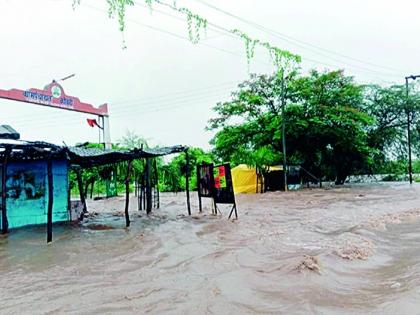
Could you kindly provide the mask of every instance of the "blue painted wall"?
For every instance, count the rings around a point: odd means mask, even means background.
[[[47,161],[31,161],[29,162],[18,162],[8,164],[7,171],[7,215],[10,229],[29,225],[46,224],[47,220],[48,192],[47,165]],[[66,161],[53,161],[52,167],[53,173],[54,196],[53,205],[53,222],[69,221],[68,204],[68,167]]]

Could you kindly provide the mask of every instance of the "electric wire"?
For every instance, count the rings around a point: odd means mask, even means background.
[[[334,61],[365,73],[371,73],[376,75],[392,77],[402,77],[394,73],[387,73],[374,70],[366,68],[361,66],[348,63],[335,58],[333,58],[324,54],[320,54],[326,57]],[[208,26],[214,31],[218,31],[225,35],[235,39],[240,39],[232,33],[231,30],[228,29],[211,22],[208,22]],[[303,60],[311,61],[313,63],[335,68],[340,68],[341,66],[321,61],[311,58],[307,58],[306,56],[302,56]],[[154,8],[152,9],[157,12],[179,20],[183,19],[171,14],[167,13],[161,10]],[[173,10],[177,10],[177,8],[170,4],[163,2],[159,0],[155,0],[155,2],[169,8]],[[135,4],[143,7],[148,8],[148,6],[138,3],[138,1],[134,1]],[[272,34],[274,32],[279,38],[278,32],[271,30]],[[257,24],[260,28],[264,28],[266,33],[268,29],[263,27]],[[321,53],[311,50],[311,51],[319,54]],[[300,46],[304,48],[309,49],[301,45]],[[238,20],[243,18],[237,17]],[[252,21],[247,23],[253,23]],[[297,45],[296,43],[293,44]]]
[[[374,63],[356,58],[334,51],[300,40],[293,37],[269,28],[257,23],[247,19],[241,17],[232,13],[222,9],[203,0],[193,0],[212,9],[252,26],[260,30],[277,37],[278,38],[288,42],[296,45],[301,43],[300,47],[308,46],[324,52],[344,58],[371,66],[380,68],[385,69],[399,73],[402,73],[402,70],[393,67],[385,66]]]

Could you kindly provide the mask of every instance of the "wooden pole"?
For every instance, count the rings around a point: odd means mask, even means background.
[[[142,209],[145,210],[146,210],[146,179],[145,174],[143,174],[142,181],[142,197],[143,195],[142,200],[143,204]]]
[[[189,162],[189,157],[188,148],[185,152],[186,156],[186,191],[187,203],[188,215],[191,215],[190,195],[189,188],[189,166],[190,160]]]
[[[50,157],[47,162],[47,168],[48,188],[48,202],[47,223],[47,243],[51,243],[52,241],[52,222],[53,202],[53,196],[54,192],[53,191],[53,180],[52,161]]]
[[[200,179],[201,181],[200,167],[198,164],[196,168],[197,178],[197,188],[198,192],[199,208],[199,212],[202,213],[202,207],[201,190],[201,184]]]
[[[157,161],[155,157],[154,162],[154,170],[156,182],[156,199],[157,197],[156,204],[156,208],[159,209],[160,207],[160,198],[159,181],[159,174],[158,172]]]
[[[287,155],[286,148],[286,136],[285,105],[285,83],[284,70],[282,70],[281,73],[281,103],[282,131],[282,145],[283,159],[284,187],[284,191],[287,191],[288,187],[287,180],[287,162],[286,153]]]
[[[87,209],[86,201],[84,193],[82,177],[82,172],[80,168],[77,168],[76,171],[78,186],[80,197],[80,199],[83,205],[83,213],[87,213],[88,212]]]
[[[260,192],[259,191],[259,179],[258,168],[256,165],[256,193]]]
[[[5,152],[5,157],[2,166],[2,179],[1,177],[2,185],[2,196],[1,194],[2,202],[2,231],[3,235],[8,233],[8,229],[7,208],[7,192],[6,188],[7,172],[8,152]]]
[[[128,227],[130,226],[129,209],[129,190],[130,178],[130,174],[132,166],[132,161],[129,161],[128,163],[127,172],[127,176],[125,181],[126,191],[125,210],[126,227]]]
[[[138,178],[136,179],[137,185],[137,207],[139,211],[142,210],[142,202],[141,198],[142,196],[140,188],[140,182]]]
[[[147,158],[146,161],[146,211],[149,215],[152,210],[152,199],[151,180],[151,158]]]
[[[144,199],[143,194],[143,178],[141,178],[141,180],[139,190],[138,200],[139,204],[138,206],[139,210],[143,210],[144,209],[143,202],[144,202],[143,199]]]

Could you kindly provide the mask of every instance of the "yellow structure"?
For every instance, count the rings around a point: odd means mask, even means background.
[[[244,164],[240,164],[231,170],[234,190],[235,194],[246,193],[257,193],[257,173],[255,168]],[[260,191],[263,184],[260,180],[258,183],[258,191]]]

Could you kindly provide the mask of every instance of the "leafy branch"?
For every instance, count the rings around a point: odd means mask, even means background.
[[[257,46],[259,46],[267,50],[272,62],[277,69],[285,72],[296,64],[300,63],[301,57],[297,55],[293,54],[286,50],[281,49],[267,42],[252,38],[245,33],[237,29],[226,31],[244,40],[245,46],[248,69],[249,70],[251,61],[255,56],[255,50]],[[193,12],[189,9],[185,7],[177,7],[177,0],[173,0],[172,4],[164,2],[160,0],[144,0],[147,6],[152,10],[155,3],[169,8],[179,13],[183,14],[186,18],[189,40],[194,44],[198,44],[200,41],[202,32],[206,33],[208,25],[209,25],[208,20]],[[108,5],[108,14],[111,19],[117,16],[120,31],[124,33],[125,27],[125,15],[127,6],[133,6],[136,2],[133,0],[106,0]],[[73,8],[80,4],[81,0],[73,0]]]
[[[272,45],[268,42],[263,42],[258,39],[254,39],[248,36],[248,35],[237,29],[233,29],[231,33],[240,37],[244,41],[245,45],[247,61],[249,68],[251,60],[255,57],[255,48],[257,45],[267,50],[274,65],[280,70],[284,71],[288,69],[292,66],[301,62],[301,56],[293,54],[286,50],[284,50]]]

